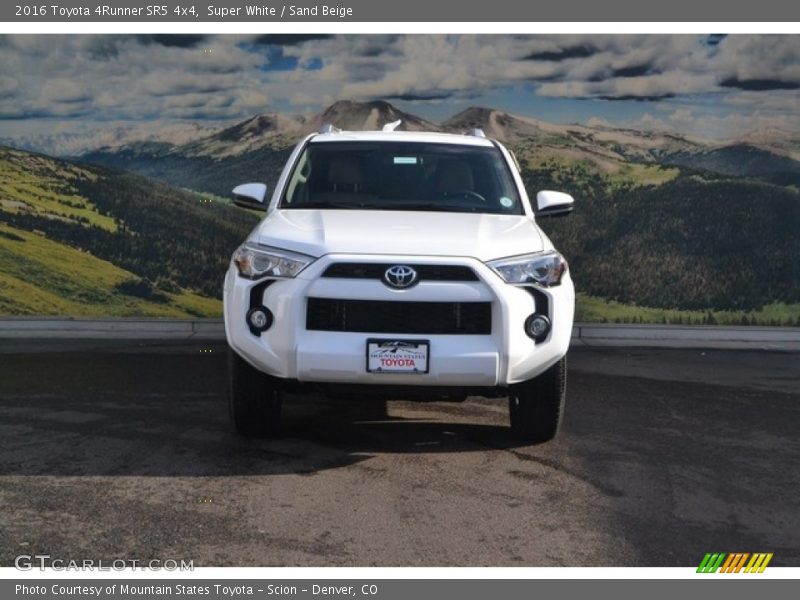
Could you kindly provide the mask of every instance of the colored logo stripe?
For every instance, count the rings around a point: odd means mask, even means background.
[[[727,559],[723,565],[720,572],[725,573],[738,573],[743,567],[745,562],[750,555],[749,553],[735,553],[733,554],[729,554]]]
[[[773,553],[732,553],[706,553],[697,570],[698,573],[714,573],[718,571],[722,573],[763,573],[773,556]]]
[[[716,572],[727,555],[724,553],[707,553],[701,563],[697,570],[698,573],[711,573]]]
[[[744,571],[746,573],[763,573],[773,556],[773,553],[755,553],[752,557]]]

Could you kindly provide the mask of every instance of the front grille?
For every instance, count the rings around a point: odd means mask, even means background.
[[[381,280],[387,269],[401,263],[334,263],[325,270],[321,277],[331,278],[374,279]],[[408,265],[417,271],[419,281],[478,281],[478,277],[470,267],[455,265]]]
[[[306,328],[310,330],[348,332],[408,334],[447,334],[478,335],[491,334],[491,302],[409,302],[314,298],[308,298]]]

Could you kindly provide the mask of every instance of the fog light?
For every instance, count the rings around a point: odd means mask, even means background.
[[[255,332],[262,332],[268,330],[273,321],[272,313],[266,308],[262,306],[251,309],[247,314],[247,321],[251,329]]]
[[[546,316],[536,314],[529,316],[525,323],[525,329],[527,334],[536,341],[542,340],[548,333],[550,329],[550,321]]]

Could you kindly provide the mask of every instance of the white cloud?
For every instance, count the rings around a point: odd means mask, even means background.
[[[236,46],[237,38],[212,38],[190,47],[170,46],[137,36],[23,36],[4,36],[3,62],[0,66],[0,115],[7,117],[30,115],[37,117],[82,116],[89,111],[94,119],[129,119],[133,120],[166,118],[227,118],[251,111],[266,99],[263,77],[254,76],[267,61],[265,56]],[[216,97],[200,99],[197,94],[208,94]],[[202,109],[208,110],[205,115],[191,109]]]
[[[734,77],[740,80],[773,80],[800,83],[800,35],[786,36],[773,35],[753,36],[740,35],[727,37],[720,45],[720,53],[715,58],[714,65],[723,78]]]
[[[589,127],[602,128],[613,127],[611,122],[605,119],[593,116],[587,120],[586,123]]]
[[[46,101],[51,101],[55,103],[70,103],[82,101],[86,101],[91,100],[90,91],[78,81],[64,78],[47,80],[40,89],[40,97]]]
[[[16,79],[12,77],[4,76],[0,76],[0,97],[8,96],[14,93],[18,87],[18,83]]]
[[[504,89],[541,98],[634,98],[648,100],[637,107],[636,114],[647,113],[636,126],[678,130],[738,128],[750,121],[754,127],[769,124],[798,129],[800,89],[784,89],[800,83],[800,36],[730,35],[715,45],[698,35],[564,35],[542,36],[506,35],[344,35],[286,44],[280,52],[267,48],[254,36],[207,36],[193,44],[167,42],[148,36],[57,35],[49,36],[2,36],[3,61],[0,65],[0,117],[110,120],[235,119],[281,107],[319,108],[336,99],[405,98],[459,105],[465,102],[481,103],[482,96],[501,97]],[[597,114],[609,124],[621,124],[623,117]],[[653,98],[675,98],[653,103]]]

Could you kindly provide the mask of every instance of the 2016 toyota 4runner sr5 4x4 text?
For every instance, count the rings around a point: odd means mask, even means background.
[[[524,440],[543,443],[557,434],[565,408],[566,360],[574,314],[574,290],[567,264],[535,221],[540,217],[571,212],[573,197],[560,192],[540,191],[532,208],[513,154],[478,130],[464,135],[397,131],[393,122],[382,131],[344,132],[329,126],[301,141],[292,152],[268,203],[265,183],[242,184],[233,190],[236,205],[266,211],[266,216],[234,254],[224,282],[224,318],[230,353],[230,413],[235,429],[243,435],[266,436],[277,434],[284,393],[312,385],[336,397],[363,392],[391,397],[463,399],[471,395],[509,398],[510,427]]]

